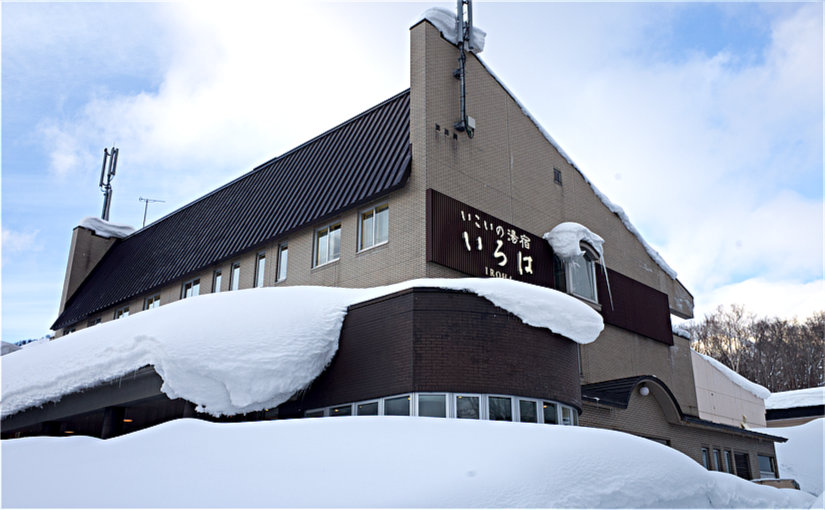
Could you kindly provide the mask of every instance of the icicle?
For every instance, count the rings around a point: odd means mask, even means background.
[[[605,279],[606,284],[611,308],[612,311],[614,308],[611,289],[609,282],[609,276],[608,278],[607,268],[603,253],[600,253],[600,261]]]

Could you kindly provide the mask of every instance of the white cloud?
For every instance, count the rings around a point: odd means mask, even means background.
[[[3,252],[7,255],[32,250],[42,249],[42,247],[35,243],[39,231],[22,232],[14,231],[3,227],[2,232],[2,246]]]

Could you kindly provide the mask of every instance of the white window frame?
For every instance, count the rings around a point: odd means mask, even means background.
[[[359,211],[358,220],[358,229],[357,236],[358,252],[362,252],[380,246],[387,244],[389,239],[389,206],[388,201]],[[387,210],[387,239],[380,242],[375,241],[378,228],[378,224],[375,220],[379,211]],[[363,244],[364,215],[372,212],[372,243],[368,245]]]
[[[381,399],[371,399],[373,400],[360,401],[353,404],[353,411],[355,416],[374,416],[372,415],[362,415],[358,414],[358,406],[362,405],[371,404],[377,404],[377,415],[379,416],[383,414],[382,404]]]
[[[276,282],[280,282],[286,280],[288,276],[288,242],[283,242],[278,245],[277,261],[276,276]],[[283,256],[286,254],[286,257]]]
[[[217,269],[213,271],[212,290],[213,293],[217,293],[221,292],[222,276],[222,269]]]
[[[510,401],[510,415],[511,419],[509,421],[511,423],[515,423],[518,412],[514,409],[515,405],[514,403],[519,397],[513,395],[497,394],[485,394],[485,410],[487,414],[487,419],[492,421],[490,417],[489,408],[489,400],[491,397],[498,398],[508,398]],[[506,421],[508,420],[495,420],[498,421]]]
[[[342,225],[341,221],[337,221],[316,229],[315,229],[313,237],[313,248],[312,267],[320,267],[340,260],[342,237],[341,239]],[[335,258],[331,258],[333,254],[331,251],[332,243],[330,243],[332,231],[338,231],[339,241],[339,250],[337,255]],[[320,248],[319,244],[320,240],[320,236],[325,233],[327,236],[326,260],[320,263]]]
[[[229,291],[239,290],[240,274],[240,262],[233,262],[230,266],[230,274]],[[237,268],[237,273],[235,272]]]
[[[161,294],[157,293],[144,299],[144,303],[143,307],[143,311],[159,307],[161,303]]]
[[[572,295],[587,301],[598,304],[598,295],[597,282],[595,268],[595,261],[586,252],[585,254],[573,260],[565,261],[565,275],[567,292]],[[592,285],[593,292],[592,296],[585,295],[575,291],[573,284],[573,271],[585,271]],[[584,269],[580,268],[578,264],[584,264]]]
[[[191,297],[196,297],[199,295],[200,287],[200,277],[194,278],[184,282],[181,289],[181,299],[185,299]],[[187,295],[187,285],[192,291],[191,295]]]
[[[253,283],[254,288],[265,287],[266,259],[266,251],[262,251],[257,253],[255,259],[255,277]]]
[[[419,407],[419,398],[422,396],[444,396],[445,402],[445,414],[444,418],[449,418],[452,416],[451,411],[451,394],[447,392],[415,392],[414,394],[415,398],[413,400],[414,405],[413,410],[413,416],[420,416]]]
[[[130,312],[129,309],[129,305],[118,308],[114,313],[114,320],[120,319],[123,318],[128,317]]]
[[[479,402],[479,415],[478,420],[486,420],[486,404],[484,395],[475,393],[452,393],[451,396],[452,414],[449,414],[451,418],[459,419],[457,415],[458,407],[456,400],[460,397],[464,398],[467,397],[477,397]],[[462,419],[471,420],[471,418],[460,418]]]

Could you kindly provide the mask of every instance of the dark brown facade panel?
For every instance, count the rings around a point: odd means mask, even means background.
[[[344,323],[338,352],[328,368],[305,393],[302,404],[303,410],[415,391],[439,391],[507,394],[555,400],[581,408],[581,403],[576,344],[545,329],[528,326],[518,318],[495,306],[485,299],[469,293],[429,289],[414,289],[350,309]]]
[[[609,293],[602,266],[598,266],[596,270],[597,278],[597,289],[602,306],[601,313],[605,322],[663,343],[669,345],[673,345],[673,337],[668,295],[608,268],[607,273],[609,281]],[[612,295],[612,300],[607,296]]]

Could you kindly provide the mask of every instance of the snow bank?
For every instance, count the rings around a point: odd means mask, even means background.
[[[766,388],[745,378],[720,362],[709,356],[693,351],[709,363],[731,381],[735,384],[750,392],[758,398],[765,400],[771,395],[770,391]]]
[[[107,238],[112,237],[120,239],[126,237],[135,231],[134,227],[127,225],[112,223],[96,217],[86,217],[77,225],[89,229],[95,232],[98,236]]]
[[[545,328],[580,343],[593,342],[603,328],[601,316],[579,300],[557,291],[510,280],[470,278],[466,279],[420,279],[372,289],[349,289],[330,287],[299,287],[263,288],[199,296],[82,330],[67,337],[40,346],[11,353],[3,357],[2,418],[27,408],[58,400],[65,395],[118,379],[148,365],[152,365],[163,380],[161,390],[171,398],[182,398],[197,404],[197,410],[217,416],[238,414],[275,407],[306,386],[319,375],[337,351],[339,335],[348,306],[412,287],[432,287],[473,292],[518,316],[528,325]]]
[[[429,9],[422,14],[418,21],[427,20],[431,22],[441,33],[444,38],[452,43],[457,45],[459,41],[459,35],[457,32],[457,18],[456,13],[444,8],[435,7]],[[474,25],[472,28],[470,41],[471,49],[474,53],[482,53],[485,44],[486,32]]]
[[[823,439],[825,435],[825,418],[820,418],[805,424],[791,427],[755,429],[756,431],[787,438],[787,443],[776,443],[775,446],[780,475],[783,478],[794,478],[800,485],[800,489],[814,495],[822,495],[825,460],[825,451],[823,447]]]
[[[570,260],[585,253],[580,247],[580,242],[584,241],[594,248],[600,258],[603,256],[603,247],[604,239],[591,231],[586,227],[578,223],[572,222],[564,222],[559,224],[550,231],[544,234],[543,237],[551,246],[555,254],[565,260]]]
[[[783,409],[812,406],[825,405],[825,387],[820,387],[816,388],[811,388],[773,393],[768,397],[765,403],[766,409]]]
[[[685,329],[679,326],[673,324],[672,329],[672,333],[675,335],[689,340],[691,337],[689,332]]]
[[[2,441],[3,507],[285,507],[335,508],[404,507],[423,508],[506,507],[649,508],[766,507],[801,508],[810,506],[815,497],[800,491],[761,486],[729,474],[709,471],[690,458],[666,446],[620,432],[591,428],[517,423],[409,417],[344,417],[220,424],[190,419],[178,420],[106,441],[88,437],[30,438]]]

